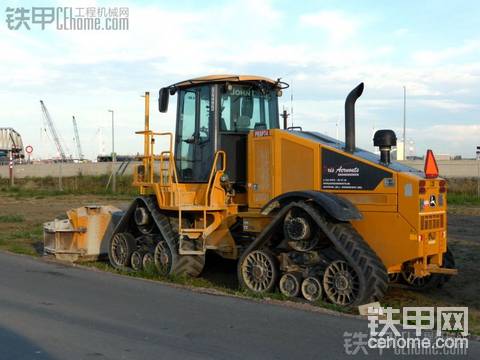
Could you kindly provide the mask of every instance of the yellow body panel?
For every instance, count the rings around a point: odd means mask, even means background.
[[[250,209],[259,209],[271,199],[289,191],[304,190],[328,191],[344,197],[351,201],[363,215],[363,220],[352,221],[352,224],[382,260],[391,273],[399,270],[403,262],[419,258],[423,263],[422,271],[426,271],[428,264],[441,265],[441,254],[446,251],[446,202],[445,193],[443,204],[420,210],[419,201],[427,201],[430,195],[439,196],[439,179],[426,180],[426,194],[419,194],[419,181],[424,179],[415,174],[394,171],[379,164],[373,163],[356,156],[318,142],[298,136],[293,132],[274,129],[266,132],[250,132],[248,141],[249,151],[248,193]],[[377,168],[390,172],[393,185],[388,185],[382,180],[374,190],[322,190],[322,148],[327,148],[332,151]],[[422,227],[422,222],[436,224]]]

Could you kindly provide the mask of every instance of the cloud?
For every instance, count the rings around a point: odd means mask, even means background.
[[[409,31],[407,28],[400,28],[398,29],[393,32],[394,36],[399,37],[403,37],[410,32]]]
[[[419,64],[424,65],[430,65],[437,64],[449,60],[461,59],[463,56],[478,52],[480,49],[480,41],[477,40],[465,41],[461,46],[455,47],[450,47],[442,49],[436,51],[432,50],[425,50],[414,52],[412,55],[413,60]]]
[[[431,148],[437,153],[456,155],[460,154],[467,158],[471,158],[475,157],[475,152],[476,148],[479,144],[480,132],[480,125],[474,124],[443,124],[441,125],[434,125],[427,128],[429,129],[412,129],[406,133],[408,138],[413,137],[416,141],[418,154],[424,154],[427,148]],[[422,139],[421,143],[418,139]]]
[[[419,104],[440,109],[445,110],[452,112],[459,112],[465,110],[473,109],[478,108],[479,105],[460,102],[447,99],[431,99],[427,100],[415,100],[416,103]]]
[[[318,28],[324,30],[327,34],[330,42],[334,43],[343,42],[352,37],[355,33],[360,25],[358,21],[342,12],[338,11],[321,11],[316,13],[301,15],[299,20],[301,25],[308,27]]]

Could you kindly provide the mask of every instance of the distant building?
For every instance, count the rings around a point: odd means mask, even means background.
[[[452,158],[453,157],[449,154],[435,154],[436,161],[437,160],[451,160]]]
[[[416,146],[415,141],[411,139],[407,139],[406,145],[407,145],[405,153],[405,155],[407,159],[411,159],[416,157]],[[392,151],[392,158],[398,160],[405,160],[403,157],[404,153],[403,151],[404,147],[403,140],[397,140],[397,144],[396,148]]]

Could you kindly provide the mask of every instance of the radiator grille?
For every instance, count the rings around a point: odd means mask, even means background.
[[[426,230],[443,229],[444,227],[444,215],[443,213],[441,214],[422,215],[420,219],[420,224],[421,230]]]

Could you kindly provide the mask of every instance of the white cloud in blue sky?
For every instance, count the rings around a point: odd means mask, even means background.
[[[143,100],[140,96],[146,89],[155,95],[161,86],[187,78],[214,73],[249,73],[284,79],[292,85],[295,124],[335,136],[336,124],[340,120],[340,137],[343,137],[343,103],[347,92],[362,80],[366,86],[364,94],[357,104],[357,128],[359,146],[371,149],[372,128],[393,128],[400,138],[403,114],[403,85],[407,87],[408,96],[407,119],[407,137],[415,140],[419,154],[431,147],[437,152],[473,156],[476,145],[480,145],[480,31],[478,25],[480,3],[461,1],[454,2],[422,1],[383,2],[373,1],[152,1],[148,2],[108,1],[6,1],[3,7],[60,6],[85,7],[115,7],[126,6],[130,8],[130,29],[126,31],[58,31],[53,28],[11,31],[3,20],[0,29],[0,126],[12,126],[22,133],[25,143],[32,144],[40,155],[54,154],[53,146],[48,142],[40,144],[40,129],[43,125],[39,100],[44,100],[64,140],[73,152],[71,115],[76,115],[85,152],[91,158],[99,152],[99,128],[103,133],[109,151],[110,121],[109,107],[116,110],[117,148],[119,153],[134,153],[142,150],[142,139],[133,132],[141,129],[143,121]],[[159,130],[173,130],[174,111],[166,115],[158,113],[152,100],[152,126]],[[280,103],[290,108],[290,91],[286,91]]]

